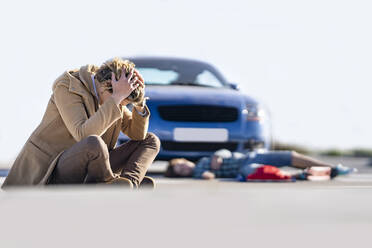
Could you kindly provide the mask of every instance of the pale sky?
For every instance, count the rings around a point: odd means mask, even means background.
[[[0,47],[1,88],[0,163],[14,159],[26,140],[39,123],[47,105],[54,79],[66,70],[90,63],[99,65],[107,59],[116,56],[151,55],[184,57],[203,60],[215,65],[229,81],[240,84],[243,92],[258,98],[267,104],[272,114],[275,139],[317,148],[335,147],[340,148],[363,147],[372,148],[372,118],[368,108],[372,105],[371,91],[372,73],[372,4],[368,1],[313,1],[264,0],[252,1],[168,1],[164,0],[144,1],[87,1],[65,0],[58,3],[51,1],[14,1],[3,1],[0,5],[0,28],[1,32]]]

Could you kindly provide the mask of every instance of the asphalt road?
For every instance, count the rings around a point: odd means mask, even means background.
[[[57,187],[46,189],[22,189],[0,193],[0,247],[162,247],[352,247],[371,247],[372,217],[372,167],[368,167],[368,159],[341,158],[344,164],[357,167],[361,173],[346,177],[340,177],[335,180],[322,182],[271,183],[241,183],[224,180],[215,180],[211,181],[157,178],[158,186],[154,191],[129,191],[116,187]],[[153,171],[160,170],[162,165],[154,166]]]

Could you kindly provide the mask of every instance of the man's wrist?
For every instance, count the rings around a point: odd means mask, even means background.
[[[146,102],[149,98],[150,97],[145,97],[142,99],[142,101],[132,104],[135,106],[142,107],[144,108],[146,104]]]
[[[123,98],[120,96],[112,94],[111,96],[116,104],[116,105],[120,106],[118,105],[122,102]]]
[[[137,112],[142,113],[144,113],[145,109],[145,107],[143,106],[134,105],[134,109],[135,108]]]

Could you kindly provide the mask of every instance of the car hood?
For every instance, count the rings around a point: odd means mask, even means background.
[[[243,104],[255,104],[258,102],[256,100],[238,91],[232,89],[226,88],[212,88],[208,87],[186,86],[152,86],[148,85],[150,86],[146,86],[146,95],[150,98],[149,102],[160,102],[176,104],[179,103],[179,104],[187,102],[189,104],[197,104],[220,105],[240,106]]]

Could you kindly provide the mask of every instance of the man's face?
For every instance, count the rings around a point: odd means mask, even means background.
[[[181,161],[183,162],[179,162],[174,165],[174,172],[178,175],[184,177],[192,176],[193,170],[195,166],[196,165],[192,162],[188,161]]]

